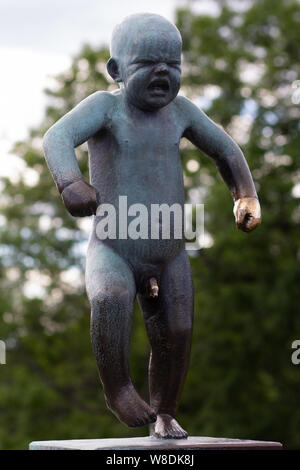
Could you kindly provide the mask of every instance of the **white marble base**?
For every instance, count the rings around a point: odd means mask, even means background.
[[[233,439],[191,436],[187,439],[158,439],[151,437],[121,438],[107,439],[96,439],[37,441],[30,443],[29,449],[32,450],[183,450],[181,449],[190,450],[254,450],[261,449],[278,450],[282,449],[282,444],[278,442],[247,440]]]

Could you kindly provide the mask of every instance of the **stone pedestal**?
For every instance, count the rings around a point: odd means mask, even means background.
[[[45,441],[40,441],[32,442],[29,447],[30,450],[115,450],[146,450],[151,451],[160,450],[192,450],[196,451],[207,450],[282,450],[282,444],[278,442],[247,440],[190,436],[188,439],[173,440],[163,440],[150,437],[123,438],[107,439],[96,439]]]

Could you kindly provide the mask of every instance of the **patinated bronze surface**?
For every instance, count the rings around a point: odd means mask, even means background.
[[[86,288],[91,307],[91,339],[107,404],[120,421],[132,427],[151,423],[151,434],[160,438],[186,438],[187,434],[176,421],[178,403],[188,367],[193,318],[193,287],[190,266],[183,239],[115,239],[99,240],[96,228],[101,216],[96,215],[97,206],[108,202],[118,210],[118,197],[126,194],[129,205],[140,203],[150,209],[151,204],[184,204],[184,187],[179,151],[180,138],[185,137],[214,160],[235,201],[234,210],[237,226],[244,231],[252,231],[260,222],[260,208],[252,178],[244,156],[234,141],[189,100],[178,95],[181,76],[181,36],[176,27],[160,16],[151,14],[140,14],[127,17],[114,31],[111,44],[111,57],[107,65],[108,72],[114,80],[120,84],[120,89],[112,93],[99,91],[88,97],[55,124],[45,135],[44,146],[47,163],[67,209],[71,215],[80,217],[94,214],[93,230],[90,238],[86,266]],[[149,371],[150,404],[146,403],[134,388],[129,369],[129,348],[133,303],[136,295],[142,311],[151,348]],[[78,166],[74,148],[88,141],[91,185],[84,181]]]

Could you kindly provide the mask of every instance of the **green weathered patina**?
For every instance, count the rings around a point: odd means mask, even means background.
[[[128,205],[143,204],[150,212],[152,204],[184,205],[184,185],[179,150],[179,142],[184,136],[214,160],[235,201],[235,214],[238,227],[245,231],[253,230],[260,222],[260,210],[256,192],[248,166],[242,152],[233,140],[188,99],[178,95],[181,76],[181,36],[176,27],[160,16],[152,14],[140,14],[127,17],[114,31],[111,46],[111,57],[106,67],[113,79],[120,84],[120,89],[113,93],[99,91],[84,100],[50,129],[43,140],[47,163],[68,211],[76,217],[95,214],[99,204],[112,204],[118,216],[118,196],[127,196]],[[184,438],[188,435],[176,421],[175,416],[188,365],[193,320],[193,289],[191,272],[183,238],[155,239],[99,239],[96,228],[101,216],[96,215],[88,248],[86,272],[86,287],[92,310],[91,323],[92,343],[107,404],[120,420],[130,426],[138,426],[153,422],[151,433],[157,437]],[[149,375],[150,389],[150,406],[139,396],[131,380],[129,368],[129,344],[133,303],[136,295],[143,313],[151,348]],[[84,181],[78,166],[74,149],[87,140],[89,151],[91,185]]]

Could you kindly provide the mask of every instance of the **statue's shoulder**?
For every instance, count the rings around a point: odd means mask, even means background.
[[[184,128],[189,126],[193,115],[194,115],[195,109],[195,105],[187,98],[181,95],[177,95],[177,96],[172,102],[176,120],[177,120],[181,123]]]
[[[187,98],[181,95],[177,95],[173,102],[176,107],[180,109],[178,110],[184,111],[182,110],[189,109],[192,105],[193,107],[193,103]]]
[[[86,111],[96,119],[97,118],[102,123],[111,120],[115,110],[118,105],[119,99],[117,93],[110,92],[106,91],[98,91],[88,96],[82,103],[85,105],[82,109],[86,112]]]
[[[98,91],[94,93],[88,96],[89,97],[85,100],[90,102],[90,104],[100,104],[109,106],[113,106],[116,102],[117,98],[116,93],[105,91]]]
[[[208,117],[202,109],[195,103],[189,99],[185,97],[180,95],[181,96],[177,96],[174,102],[176,101],[177,111],[181,117],[183,121],[184,125],[189,126],[196,123],[197,125],[206,123],[210,121]]]

